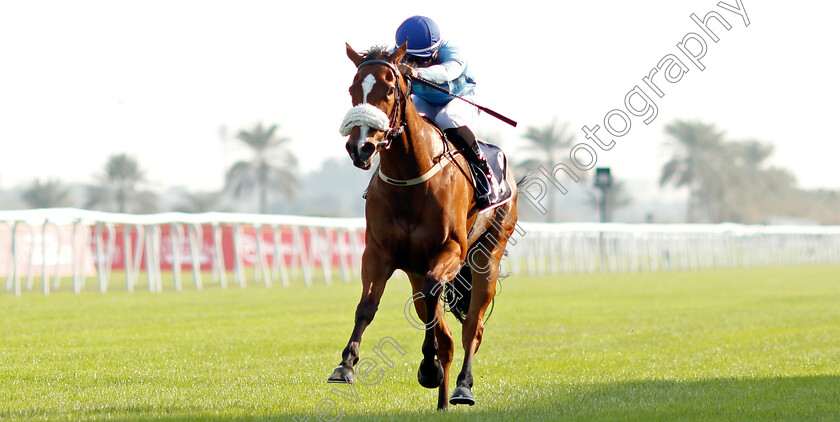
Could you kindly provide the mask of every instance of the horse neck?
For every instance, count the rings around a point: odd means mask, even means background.
[[[433,158],[440,153],[438,145],[443,145],[438,138],[431,137],[430,134],[437,134],[417,111],[409,97],[405,104],[405,129],[402,134],[393,141],[390,149],[384,150],[381,154],[380,165],[383,172],[391,178],[407,180],[420,176],[428,171],[434,164]]]

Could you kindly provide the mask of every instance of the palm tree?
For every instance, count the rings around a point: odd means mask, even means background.
[[[575,138],[574,134],[568,131],[568,122],[559,127],[554,119],[550,124],[543,127],[528,127],[524,138],[529,143],[523,148],[533,156],[519,163],[520,167],[531,172],[536,172],[541,166],[550,172],[560,161],[562,156],[566,154],[574,144]],[[554,190],[550,186],[546,195],[548,202],[546,209],[547,221],[552,222],[556,221]]]
[[[606,221],[613,221],[614,212],[619,209],[629,206],[633,201],[632,196],[626,186],[625,181],[617,181],[614,177],[611,186],[604,191],[606,202]],[[601,190],[594,187],[586,192],[587,196],[586,203],[595,210],[600,210],[601,204]]]
[[[226,176],[226,190],[231,191],[234,197],[238,198],[244,195],[249,195],[255,188],[259,195],[259,213],[266,213],[268,208],[268,191],[280,192],[288,198],[292,198],[297,191],[298,183],[296,176],[297,160],[293,153],[288,149],[289,138],[275,136],[279,126],[275,124],[267,128],[263,127],[262,123],[257,123],[251,131],[241,130],[236,137],[251,149],[254,154],[250,161],[239,161],[230,168]]]
[[[662,167],[660,181],[661,186],[671,183],[678,187],[688,187],[689,193],[686,221],[691,222],[697,221],[699,208],[706,206],[707,219],[710,212],[708,205],[716,201],[720,190],[726,184],[724,166],[729,162],[723,153],[723,133],[717,130],[713,124],[707,124],[697,121],[692,122],[680,120],[676,120],[665,126],[665,131],[671,138],[670,144],[673,154],[672,158]]]
[[[62,185],[58,179],[50,179],[43,182],[37,178],[32,184],[23,191],[22,196],[23,200],[32,208],[52,208],[72,206],[73,201],[70,192]]]
[[[765,144],[753,139],[734,143],[739,152],[738,157],[739,166],[740,165],[751,171],[759,169],[764,163],[774,152],[774,146],[770,144]]]
[[[125,154],[116,154],[109,157],[103,173],[95,177],[99,180],[99,185],[89,187],[88,191],[89,197],[87,204],[88,207],[123,213],[128,212],[154,212],[157,208],[157,198],[155,194],[146,190],[139,190],[145,179],[145,174],[140,168],[136,159]]]

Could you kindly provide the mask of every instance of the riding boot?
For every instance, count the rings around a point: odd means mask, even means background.
[[[476,205],[478,209],[482,210],[488,207],[498,200],[499,191],[498,186],[495,180],[484,155],[475,139],[474,135],[468,127],[464,126],[457,128],[444,130],[447,137],[465,156],[468,160],[471,166],[475,168],[479,174],[475,178],[475,195]]]
[[[471,164],[477,168],[478,172],[485,176],[476,178],[476,185],[477,189],[475,193],[477,205],[478,208],[482,210],[490,206],[498,200],[499,192],[499,187],[486,159],[478,143],[474,143],[471,148],[476,158]]]

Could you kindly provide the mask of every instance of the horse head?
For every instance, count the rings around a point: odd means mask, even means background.
[[[381,149],[388,149],[392,139],[403,133],[403,113],[408,94],[408,89],[404,78],[397,68],[406,51],[405,43],[392,52],[382,49],[369,52],[363,56],[346,44],[347,55],[357,68],[357,72],[349,89],[353,106],[348,112],[341,126],[341,134],[349,137],[346,148],[355,166],[366,170],[370,168],[374,157]]]

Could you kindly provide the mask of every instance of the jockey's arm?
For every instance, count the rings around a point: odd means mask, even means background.
[[[467,64],[461,53],[460,49],[450,44],[441,47],[439,54],[440,63],[435,64],[427,67],[419,67],[415,68],[419,76],[422,78],[438,84],[443,84],[458,79],[463,73]]]

